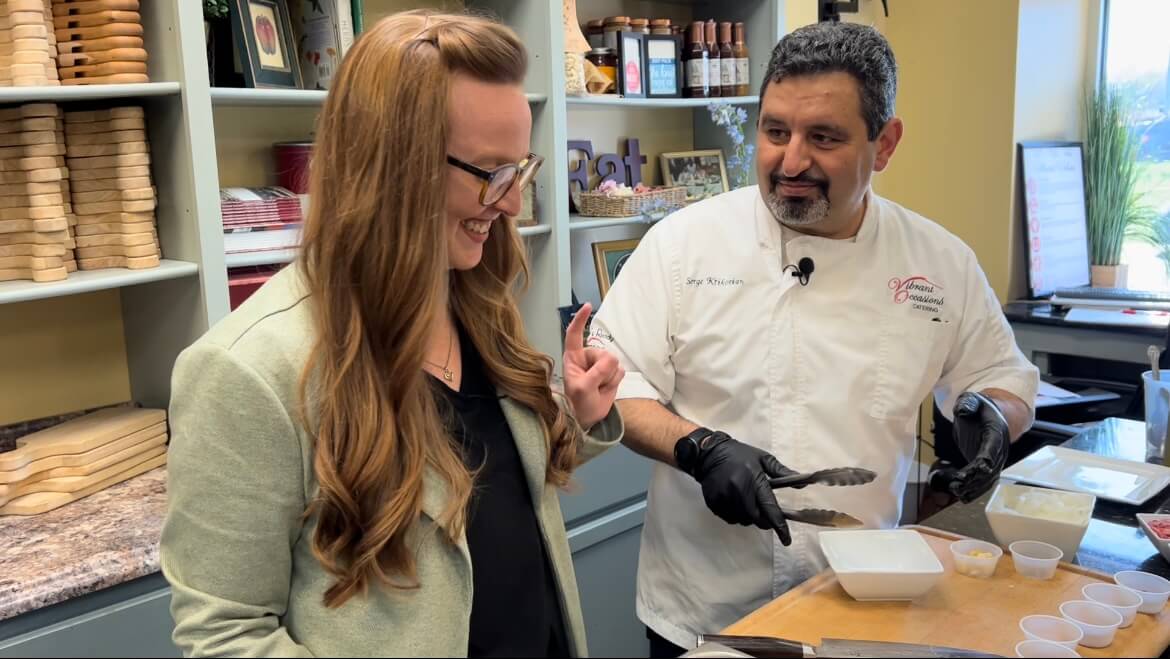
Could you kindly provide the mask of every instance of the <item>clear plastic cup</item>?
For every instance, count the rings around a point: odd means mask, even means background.
[[[1053,545],[1039,541],[1023,540],[1012,543],[1009,547],[1016,572],[1026,577],[1044,580],[1052,578],[1063,555],[1062,551]]]
[[[1117,584],[1136,592],[1142,597],[1143,602],[1138,610],[1142,613],[1156,614],[1161,612],[1170,596],[1170,582],[1160,576],[1140,571],[1122,571],[1115,574],[1114,579]]]
[[[956,572],[968,576],[979,578],[988,578],[994,575],[998,561],[1003,554],[1002,549],[992,543],[971,539],[952,542],[950,548],[954,561]],[[990,556],[981,556],[972,554],[990,554]]]
[[[1032,640],[1027,640],[1021,642],[1016,645],[1015,650],[1016,657],[1029,658],[1073,658],[1081,656],[1074,650],[1059,644],[1046,641]]]
[[[1064,646],[1070,649],[1075,649],[1084,636],[1083,630],[1076,624],[1066,619],[1048,615],[1029,615],[1021,619],[1019,625],[1028,640],[1046,641]]]
[[[1060,605],[1059,609],[1062,616],[1081,627],[1084,635],[1079,644],[1086,647],[1095,648],[1103,648],[1111,644],[1118,628],[1122,621],[1122,615],[1112,608],[1102,604],[1086,600],[1074,600],[1065,602]]]
[[[1123,618],[1120,628],[1126,628],[1133,624],[1139,608],[1143,603],[1143,598],[1137,592],[1119,585],[1104,583],[1093,583],[1082,587],[1082,593],[1085,599],[1109,606],[1119,612]]]

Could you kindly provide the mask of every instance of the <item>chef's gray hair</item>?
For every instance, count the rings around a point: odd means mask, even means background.
[[[897,85],[897,66],[893,52],[887,40],[874,28],[858,24],[822,22],[802,27],[784,36],[773,49],[760,95],[762,99],[769,83],[778,82],[790,77],[842,72],[852,75],[858,81],[862,114],[867,126],[868,140],[873,141],[893,115]]]

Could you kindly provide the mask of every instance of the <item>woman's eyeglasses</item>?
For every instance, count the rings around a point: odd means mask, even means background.
[[[530,183],[542,164],[543,158],[530,152],[525,159],[515,164],[508,164],[489,171],[448,155],[447,162],[483,180],[479,198],[480,205],[489,206],[497,202],[505,196],[513,186],[518,184],[522,189]]]

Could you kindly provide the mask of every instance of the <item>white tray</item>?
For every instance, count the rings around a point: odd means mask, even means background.
[[[1170,484],[1170,468],[1160,465],[1116,459],[1092,454],[1082,451],[1053,446],[1046,446],[1002,472],[1002,477],[1015,481],[1071,491],[1093,494],[1102,499],[1140,506]]]

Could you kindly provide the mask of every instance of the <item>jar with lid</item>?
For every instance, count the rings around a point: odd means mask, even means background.
[[[632,18],[630,21],[630,31],[646,34],[650,34],[650,23],[649,19],[643,18]]]
[[[590,62],[597,67],[598,71],[608,79],[609,83],[605,88],[595,93],[617,94],[617,75],[618,57],[613,49],[606,47],[599,47],[591,50],[586,56],[586,60]]]
[[[612,16],[604,19],[604,46],[613,49],[616,53],[619,47],[620,33],[630,31],[630,20],[628,16]]]
[[[591,47],[596,48],[604,45],[604,19],[595,19],[587,21],[584,31],[585,36]]]
[[[650,20],[650,33],[654,35],[672,35],[672,30],[671,19],[667,18],[659,18]]]

